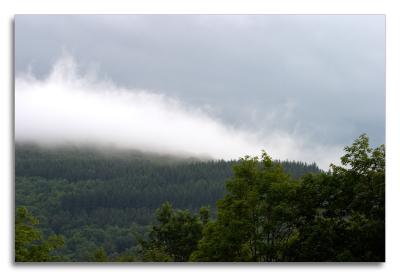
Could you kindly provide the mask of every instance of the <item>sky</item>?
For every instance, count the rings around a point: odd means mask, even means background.
[[[57,143],[97,143],[143,150],[230,159],[245,155],[258,155],[264,148],[273,158],[315,162],[326,170],[331,162],[337,162],[342,153],[342,149],[363,133],[367,133],[374,147],[385,142],[385,15],[79,15],[16,15],[15,20],[15,135],[17,141],[33,141],[46,144]]]

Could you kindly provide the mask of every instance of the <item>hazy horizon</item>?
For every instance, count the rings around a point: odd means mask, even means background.
[[[264,148],[273,159],[315,162],[325,171],[331,162],[338,162],[342,149],[362,133],[368,133],[373,144],[383,144],[385,136],[384,16],[161,16],[45,16],[17,15],[15,22],[15,138],[17,142],[33,142],[41,144],[91,144],[100,146],[111,145],[127,149],[222,159],[236,159],[245,155],[259,155]]]

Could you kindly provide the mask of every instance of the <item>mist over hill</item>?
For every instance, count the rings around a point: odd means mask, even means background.
[[[16,173],[17,176],[39,176],[47,178],[63,178],[72,180],[89,179],[101,179],[124,178],[133,174],[138,174],[133,170],[139,165],[144,165],[154,167],[176,167],[181,166],[209,164],[223,164],[230,168],[232,164],[237,163],[238,159],[234,160],[215,160],[208,157],[199,158],[182,155],[171,155],[135,150],[129,150],[112,147],[82,146],[73,145],[53,146],[44,147],[40,145],[32,144],[17,143],[15,147]],[[282,161],[276,160],[276,162],[281,164],[287,173],[293,177],[298,178],[307,173],[318,173],[322,172],[315,163],[309,164],[299,161]]]
[[[30,144],[15,144],[15,168],[16,206],[24,206],[39,218],[41,230],[47,235],[56,233],[65,236],[66,246],[61,253],[72,261],[86,261],[91,259],[90,255],[95,251],[97,245],[108,245],[106,251],[110,253],[121,253],[128,250],[135,251],[138,242],[132,236],[132,231],[145,235],[147,231],[147,226],[153,222],[155,210],[163,203],[167,201],[179,208],[196,211],[203,206],[210,206],[215,213],[215,203],[225,195],[225,183],[232,175],[232,167],[237,161],[212,160],[146,153],[140,151],[78,146],[46,147]],[[281,162],[288,173],[297,178],[306,173],[321,172],[315,164],[311,165],[299,162]]]
[[[15,153],[15,261],[33,262],[64,261],[125,262],[129,261],[222,262],[385,261],[385,144],[385,99],[385,15],[17,15],[14,19],[15,38],[14,123]]]
[[[244,124],[239,126],[223,121],[219,115],[203,105],[197,106],[162,92],[139,88],[129,88],[123,87],[112,81],[99,78],[95,73],[81,72],[80,66],[71,55],[66,54],[55,62],[52,69],[45,78],[40,79],[28,71],[17,75],[15,82],[15,138],[18,143],[34,143],[44,146],[62,146],[68,144],[104,148],[114,147],[127,150],[138,149],[147,152],[169,155],[230,160],[246,155],[256,156],[263,148],[273,157],[279,159],[301,160],[310,163],[316,162],[320,168],[327,170],[331,162],[336,160],[340,155],[342,147],[340,144],[328,145],[321,140],[313,141],[311,133],[299,133],[294,129],[289,131],[277,129],[269,125],[278,123],[283,118],[275,118],[273,109],[264,111],[271,119],[267,121],[260,119],[258,128]],[[288,103],[287,112],[291,114],[291,104]]]

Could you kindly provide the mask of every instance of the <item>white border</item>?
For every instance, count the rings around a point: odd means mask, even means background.
[[[338,0],[286,0],[268,1],[246,0],[201,0],[197,1],[181,0],[170,1],[164,0],[129,1],[123,0],[78,0],[2,0],[0,4],[0,62],[1,94],[0,105],[1,139],[0,166],[1,185],[0,218],[2,220],[0,240],[1,252],[1,276],[62,276],[96,274],[96,276],[108,276],[115,273],[115,276],[138,276],[161,275],[186,276],[191,275],[202,276],[214,273],[226,276],[242,276],[249,271],[253,274],[275,274],[281,276],[341,276],[345,275],[374,276],[400,276],[400,263],[398,259],[400,230],[399,226],[400,218],[396,215],[400,208],[399,180],[400,152],[399,96],[400,62],[400,14],[395,1],[348,0],[344,1]],[[63,14],[76,13],[91,14],[130,13],[134,14],[145,13],[197,13],[218,14],[222,13],[247,14],[257,13],[270,14],[274,13],[287,14],[386,14],[387,46],[387,86],[386,99],[387,123],[386,127],[387,157],[386,209],[387,239],[386,263],[378,265],[348,265],[325,264],[321,265],[309,264],[237,265],[137,265],[121,265],[95,266],[85,265],[15,266],[12,262],[12,230],[13,184],[12,135],[13,130],[12,113],[12,93],[13,76],[12,71],[13,53],[12,49],[13,45],[12,21],[14,14],[37,13]]]

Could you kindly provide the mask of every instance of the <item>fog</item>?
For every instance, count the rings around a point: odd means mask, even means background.
[[[106,76],[120,86],[132,89],[141,88],[178,99],[186,106],[207,108],[207,113],[224,124],[251,132],[263,130],[268,138],[279,131],[297,139],[301,138],[310,147],[320,144],[332,146],[349,144],[362,133],[367,133],[373,146],[385,143],[385,15],[161,15],[17,15],[15,19],[15,71],[19,74],[29,67],[36,78],[45,78],[64,48],[79,61],[79,71],[95,67],[101,79]]]
[[[142,88],[134,89],[119,86],[111,80],[97,78],[96,72],[82,72],[77,61],[71,56],[64,54],[53,66],[51,71],[43,78],[38,78],[28,70],[15,76],[15,134],[16,142],[31,142],[43,145],[63,145],[67,144],[122,148],[166,154],[203,157],[215,159],[236,159],[245,155],[260,155],[262,148],[275,159],[314,162],[326,170],[331,162],[337,162],[341,153],[342,145],[326,146],[319,144],[308,145],[306,134],[287,133],[277,129],[265,130],[240,129],[229,125],[207,111],[207,107],[190,105],[177,98],[165,95],[162,91],[150,91]]]

